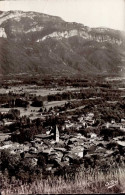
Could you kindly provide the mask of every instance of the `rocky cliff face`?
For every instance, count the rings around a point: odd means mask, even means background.
[[[0,28],[0,37],[7,38],[7,36],[5,32],[5,29],[4,28]]]
[[[124,33],[119,31],[105,28],[90,28],[82,24],[66,22],[59,17],[51,16],[45,14],[34,12],[10,11],[8,12],[0,12],[0,68],[1,74],[18,73],[24,73],[38,72],[42,74],[59,75],[72,75],[79,74],[83,75],[88,74],[103,74],[101,75],[118,73],[119,74],[124,64],[125,35]]]
[[[68,39],[69,38],[74,36],[78,36],[84,39],[91,40],[99,42],[107,42],[113,44],[120,45],[124,44],[123,43],[121,38],[118,38],[112,37],[107,34],[102,34],[97,31],[98,32],[94,34],[96,35],[93,35],[93,31],[91,30],[89,30],[89,32],[84,31],[86,30],[78,30],[75,29],[67,31],[59,32],[60,31],[54,32],[45,36],[40,40],[37,40],[37,42],[43,41],[47,39],[48,38],[55,38],[57,40],[62,40],[64,38]]]

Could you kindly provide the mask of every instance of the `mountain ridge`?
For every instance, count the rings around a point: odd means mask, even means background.
[[[85,75],[90,74],[94,75],[101,74],[103,75],[108,74],[120,74],[120,70],[123,68],[124,70],[124,62],[125,56],[124,52],[125,46],[125,34],[119,30],[115,30],[107,28],[91,28],[79,23],[71,22],[67,22],[57,16],[53,16],[36,12],[9,11],[7,12],[0,12],[0,70],[3,75],[20,73],[27,72],[27,73],[38,72],[42,74],[63,75],[73,75],[78,74]]]

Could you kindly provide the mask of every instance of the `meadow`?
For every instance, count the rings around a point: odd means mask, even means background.
[[[53,180],[51,177],[45,180],[37,180],[32,183],[28,184],[23,184],[19,181],[14,182],[9,184],[7,181],[5,181],[3,190],[1,191],[2,195],[27,194],[89,194],[98,193],[100,194],[105,193],[103,194],[110,193],[110,194],[117,193],[125,193],[125,171],[124,167],[121,167],[116,169],[106,172],[108,173],[105,173],[101,171],[96,172],[93,170],[89,170],[88,173],[80,172],[76,174],[74,180],[68,178],[64,180],[62,177],[57,177],[59,178],[54,177]]]

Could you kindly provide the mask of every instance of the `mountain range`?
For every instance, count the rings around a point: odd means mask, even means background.
[[[91,28],[79,23],[71,22],[67,22],[59,17],[35,12],[12,11],[4,12],[0,11],[0,75],[21,74],[27,74],[38,73],[42,75],[62,75],[68,76],[81,75],[107,75],[122,74],[125,69],[124,67],[125,63],[125,33],[121,31],[112,29],[99,27],[100,28]]]

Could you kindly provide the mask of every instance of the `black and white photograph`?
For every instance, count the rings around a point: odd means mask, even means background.
[[[37,194],[114,194],[125,193],[125,0],[0,0],[0,195]]]

